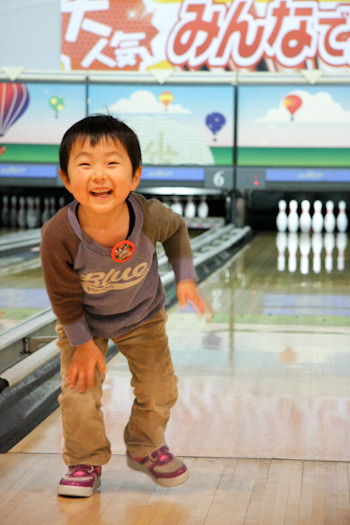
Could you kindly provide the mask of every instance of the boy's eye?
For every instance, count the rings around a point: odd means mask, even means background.
[[[115,165],[119,164],[115,161],[112,161],[107,164],[109,165]]]
[[[84,163],[80,163],[79,166],[89,166],[89,163],[83,162]]]

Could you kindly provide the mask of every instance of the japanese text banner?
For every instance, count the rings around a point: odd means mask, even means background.
[[[273,0],[269,2],[248,0],[185,0],[181,1],[167,0],[61,0],[62,26],[62,69],[131,70],[144,72],[154,68],[164,68],[178,70],[256,70],[279,71],[319,68],[328,71],[341,68],[348,69],[350,64],[350,2],[302,0]]]

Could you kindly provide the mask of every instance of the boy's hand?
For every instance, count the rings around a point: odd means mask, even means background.
[[[84,392],[86,388],[93,388],[95,385],[95,368],[97,366],[101,374],[105,374],[106,366],[105,359],[101,351],[92,339],[84,344],[76,347],[72,360],[67,372],[67,376],[71,388],[74,388],[77,384],[79,392]]]
[[[188,301],[192,302],[198,309],[201,314],[208,313],[212,316],[214,312],[209,302],[203,297],[199,293],[195,282],[191,280],[187,281],[184,280],[177,283],[177,297],[181,307],[184,309]]]

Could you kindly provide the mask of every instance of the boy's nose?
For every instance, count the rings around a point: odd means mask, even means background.
[[[94,172],[92,176],[92,179],[95,181],[99,181],[107,179],[104,173],[103,169],[101,169],[97,168]]]

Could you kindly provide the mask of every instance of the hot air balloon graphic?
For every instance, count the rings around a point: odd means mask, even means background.
[[[168,91],[162,91],[164,92],[160,93],[159,98],[160,102],[162,102],[165,108],[166,111],[167,109],[167,108],[172,101],[173,101],[174,97],[172,93]]]
[[[207,116],[205,122],[207,126],[213,134],[214,136],[214,141],[216,141],[216,135],[221,129],[222,128],[226,121],[225,117],[220,113],[214,112],[208,115]]]
[[[284,98],[283,103],[284,107],[288,110],[291,115],[291,121],[295,120],[294,119],[294,114],[299,108],[302,104],[302,100],[298,95],[290,94]]]
[[[4,136],[5,134],[10,128],[23,114],[27,108],[29,103],[29,93],[25,84],[19,83],[0,83],[0,137]]]
[[[55,118],[59,118],[58,117],[59,112],[64,108],[65,102],[62,96],[53,96],[49,99],[49,103],[50,107],[54,110],[55,114]]]

